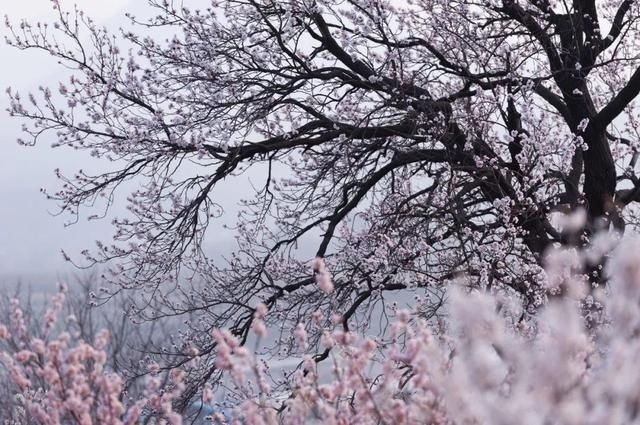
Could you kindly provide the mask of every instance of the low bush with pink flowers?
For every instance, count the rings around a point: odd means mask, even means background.
[[[159,391],[161,380],[155,376],[148,377],[143,397],[134,401],[127,401],[123,377],[106,369],[109,336],[106,330],[100,331],[94,341],[81,341],[69,331],[53,332],[66,327],[67,323],[57,323],[65,301],[66,288],[62,288],[53,298],[50,308],[45,312],[43,329],[37,337],[29,334],[23,311],[17,299],[11,302],[11,322],[0,326],[0,340],[3,344],[0,359],[15,390],[16,402],[11,408],[11,423],[50,425],[69,424],[88,425],[95,424],[126,425],[139,424],[142,417],[160,423],[181,424],[181,418],[173,409],[172,403],[181,392],[181,374],[178,370],[171,375],[172,389]],[[69,317],[67,321],[72,322],[75,318]]]
[[[547,267],[550,294],[555,294],[536,315],[527,314],[517,300],[500,294],[465,289],[463,279],[453,284],[448,292],[445,321],[436,324],[415,317],[410,311],[398,310],[386,338],[357,335],[339,327],[316,329],[323,334],[318,348],[308,345],[307,329],[326,323],[318,314],[293,332],[299,348],[308,352],[298,369],[290,375],[286,392],[272,390],[271,378],[262,361],[227,330],[214,330],[211,336],[217,351],[215,367],[227,376],[227,387],[233,390],[235,405],[225,414],[215,412],[206,419],[212,423],[282,424],[511,424],[515,422],[527,424],[629,424],[640,420],[640,376],[637,372],[637,360],[640,356],[640,241],[624,240],[608,261],[609,281],[607,288],[590,288],[587,278],[574,272],[584,266],[590,254],[573,248],[556,251],[548,256]],[[4,348],[1,358],[16,393],[14,423],[37,424],[93,424],[182,423],[182,417],[174,408],[183,388],[184,373],[174,369],[165,381],[158,378],[159,366],[151,365],[144,395],[138,400],[129,400],[123,389],[123,378],[105,369],[108,334],[102,333],[92,342],[78,340],[67,332],[56,332],[65,293],[59,292],[45,316],[42,338],[29,336],[17,301],[12,305],[11,322],[0,327]],[[269,313],[261,303],[256,308],[251,332],[258,338],[265,338],[269,331],[263,320]],[[202,402],[211,405],[216,397],[209,383],[201,389]],[[330,291],[329,274],[322,268],[324,288]],[[325,350],[326,356],[312,355],[318,350]]]

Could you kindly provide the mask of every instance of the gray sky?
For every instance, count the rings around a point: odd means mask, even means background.
[[[64,149],[50,149],[51,140],[45,140],[36,147],[21,147],[15,142],[20,134],[21,122],[8,116],[6,111],[8,100],[5,91],[7,86],[24,93],[37,90],[38,85],[57,85],[57,81],[64,77],[64,71],[50,58],[38,52],[21,52],[5,45],[4,38],[7,32],[3,22],[0,31],[0,57],[2,64],[0,68],[0,144],[2,148],[0,156],[0,287],[11,283],[19,277],[36,284],[43,280],[50,281],[57,275],[71,270],[62,259],[60,252],[61,247],[71,253],[77,253],[83,248],[92,247],[96,239],[109,239],[112,230],[108,220],[81,223],[68,227],[63,226],[67,218],[51,216],[56,209],[56,204],[48,200],[38,191],[42,187],[54,189],[57,183],[52,171],[57,167],[70,172],[87,165],[88,155]],[[116,28],[125,22],[123,14],[125,9],[130,10],[135,1],[138,8],[146,3],[139,0],[62,0],[63,7],[71,8],[75,2],[98,22]],[[52,20],[54,16],[50,0],[0,0],[0,16],[9,15],[14,22],[24,17],[30,20]]]
[[[51,149],[52,133],[33,147],[19,146],[16,141],[21,134],[22,121],[7,115],[8,100],[5,90],[8,86],[24,95],[37,91],[39,86],[57,87],[58,81],[68,79],[68,71],[43,52],[17,50],[6,45],[4,41],[7,31],[3,23],[0,29],[0,58],[2,62],[0,69],[0,144],[2,148],[0,156],[0,287],[11,286],[19,279],[34,286],[51,284],[58,280],[64,280],[77,270],[62,259],[61,248],[75,259],[82,261],[81,250],[95,248],[95,240],[110,241],[114,232],[109,218],[89,222],[81,220],[71,226],[65,226],[71,217],[53,215],[57,210],[55,201],[48,201],[39,189],[46,188],[52,192],[59,186],[53,170],[59,167],[64,174],[71,174],[81,168],[89,172],[93,169],[105,169],[109,162],[93,159],[86,153],[64,148]],[[228,253],[235,245],[232,231],[222,229],[221,223],[234,224],[239,198],[252,194],[249,182],[257,180],[262,173],[259,168],[223,184],[215,192],[215,200],[223,205],[227,213],[208,235],[205,248],[212,257]],[[98,23],[106,26],[114,32],[128,23],[124,15],[126,10],[141,18],[150,14],[145,0],[60,0],[63,9],[72,10],[74,2]],[[56,20],[50,0],[0,0],[0,16],[8,15],[14,23],[23,18],[33,22]],[[117,194],[116,205],[111,211],[111,216],[126,214],[123,201],[129,193],[122,189]],[[202,6],[205,0],[191,0],[185,3]],[[98,211],[85,210],[85,217]]]

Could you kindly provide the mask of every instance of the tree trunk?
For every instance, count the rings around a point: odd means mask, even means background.
[[[593,126],[590,125],[583,136],[589,149],[583,153],[585,178],[584,187],[584,192],[587,203],[587,210],[592,219],[603,217],[608,213],[612,213],[613,201],[616,185],[616,174],[614,161],[610,149],[605,130],[600,128],[596,122]]]

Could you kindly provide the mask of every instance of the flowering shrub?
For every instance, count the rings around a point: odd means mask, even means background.
[[[610,289],[589,295],[587,278],[562,271],[580,268],[593,252],[579,252],[574,249],[556,251],[547,258],[549,279],[562,294],[549,302],[536,317],[526,319],[517,300],[475,291],[469,292],[459,285],[450,289],[447,326],[440,330],[423,320],[412,320],[408,311],[398,311],[389,342],[361,337],[341,330],[323,331],[322,345],[330,350],[331,369],[329,373],[310,356],[306,356],[302,367],[292,378],[290,396],[283,404],[274,401],[262,369],[249,361],[246,350],[228,333],[215,333],[219,344],[218,366],[231,373],[236,384],[247,396],[236,413],[252,424],[278,423],[369,424],[413,424],[417,423],[448,424],[513,424],[515,418],[522,424],[625,424],[638,422],[640,411],[640,384],[636,362],[640,352],[640,284],[639,241],[625,241],[611,261]],[[295,338],[302,347],[306,346],[305,327],[296,328]],[[265,307],[260,307],[255,328],[263,332],[260,323]],[[599,309],[598,320],[584,320]],[[245,377],[245,371],[251,371],[252,379]]]
[[[107,358],[105,350],[109,337],[107,330],[100,332],[93,343],[78,340],[67,331],[53,335],[65,298],[65,288],[53,297],[51,308],[47,310],[41,337],[35,337],[28,334],[22,311],[17,300],[12,302],[11,321],[8,325],[0,325],[0,342],[4,342],[4,348],[0,353],[0,361],[6,368],[11,382],[15,387],[17,395],[17,407],[12,414],[13,423],[47,425],[71,424],[86,425],[98,424],[115,425],[137,425],[143,414],[152,423],[177,425],[182,423],[179,415],[173,411],[172,402],[182,391],[181,374],[177,372],[172,375],[173,389],[160,392],[160,380],[156,377],[149,378],[144,396],[131,404],[126,404],[122,377],[105,369]]]
[[[322,347],[331,353],[324,358],[307,354],[298,370],[289,377],[287,395],[272,390],[270,373],[228,330],[214,330],[212,335],[217,351],[215,366],[226,374],[239,400],[231,412],[232,422],[257,425],[318,423],[329,424],[512,424],[515,418],[522,424],[625,424],[637,422],[640,411],[640,378],[636,372],[640,348],[640,240],[624,240],[609,261],[609,287],[591,292],[587,277],[574,271],[581,269],[594,254],[594,248],[583,252],[573,248],[554,251],[547,258],[549,293],[557,293],[536,316],[528,316],[516,298],[465,289],[464,285],[455,284],[448,290],[447,323],[432,324],[404,310],[398,310],[388,338],[367,338],[339,328],[325,329],[319,313],[311,318],[312,323],[296,327],[294,337],[301,350],[308,349],[307,330],[310,326],[320,327]],[[151,379],[144,398],[128,405],[123,400],[121,378],[104,370],[107,335],[101,334],[93,345],[80,341],[71,345],[72,337],[64,332],[53,338],[52,334],[64,297],[61,291],[46,315],[43,339],[27,336],[19,307],[15,303],[10,326],[0,326],[0,336],[13,350],[0,354],[24,407],[24,417],[37,424],[133,424],[152,413],[159,423],[181,424],[181,419],[171,406],[182,389],[180,373],[172,390],[160,391],[158,379]],[[263,303],[255,308],[252,331],[260,339],[269,333],[264,321],[269,313]],[[322,291],[331,291],[330,275],[320,260],[314,261],[316,278]],[[201,390],[203,403],[211,403],[215,396],[208,384]],[[211,423],[226,423],[230,418],[213,413]],[[338,314],[332,322],[341,324]]]

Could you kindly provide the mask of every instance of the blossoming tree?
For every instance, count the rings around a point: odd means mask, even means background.
[[[176,354],[197,352],[206,359],[219,345],[205,336],[211,328],[226,328],[244,344],[249,336],[258,301],[271,311],[266,321],[280,326],[279,346],[296,350],[291,334],[302,318],[309,332],[314,312],[339,311],[344,331],[368,328],[376,315],[384,320],[393,304],[385,301],[399,291],[414,292],[423,315],[431,315],[440,304],[442,283],[464,273],[472,287],[504,291],[523,299],[526,314],[544,303],[547,292],[542,264],[543,252],[558,242],[582,245],[598,227],[623,229],[637,224],[635,204],[640,198],[636,169],[639,121],[636,98],[640,90],[640,13],[636,1],[552,0],[401,0],[212,0],[204,9],[190,8],[182,2],[151,0],[155,18],[132,21],[132,27],[116,37],[80,12],[68,12],[54,0],[60,18],[54,24],[10,23],[10,43],[20,49],[42,49],[73,71],[69,80],[26,97],[9,90],[11,114],[26,119],[26,145],[45,138],[60,146],[84,150],[111,163],[112,170],[96,175],[81,171],[71,177],[58,172],[62,187],[49,195],[70,215],[99,201],[108,208],[124,182],[134,178],[140,187],[128,196],[130,215],[114,220],[115,240],[85,253],[89,262],[110,262],[112,280],[122,288],[139,289],[146,299],[132,312],[152,319],[164,315],[191,314]],[[253,194],[242,206],[237,225],[238,250],[224,264],[202,248],[210,222],[220,214],[218,188],[251,168],[262,177]],[[587,224],[569,232],[552,219],[554,211],[585,208]],[[200,362],[200,370],[189,378],[199,386],[217,371],[212,360]],[[595,286],[603,280],[599,261],[586,266]],[[318,348],[320,333],[311,331],[308,344]],[[308,276],[309,261],[316,256],[314,277]],[[296,247],[314,246],[312,255]],[[316,360],[329,356],[326,348]]]

